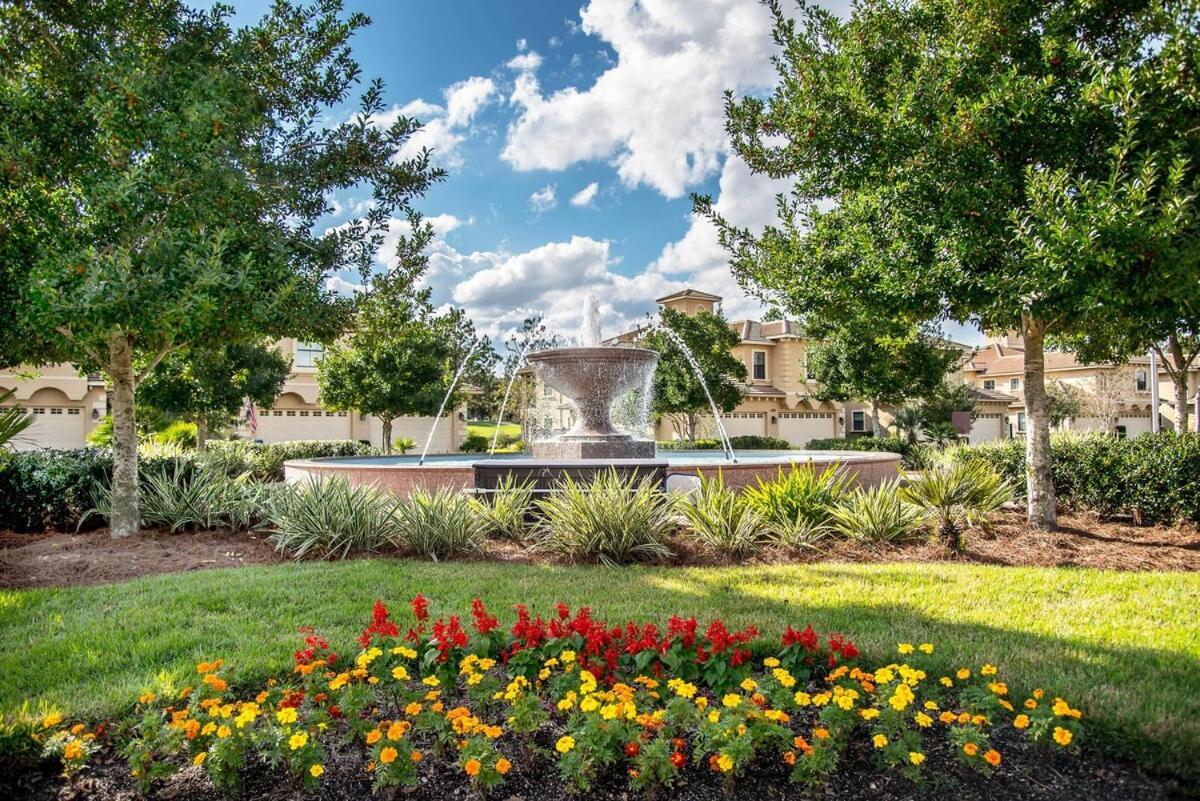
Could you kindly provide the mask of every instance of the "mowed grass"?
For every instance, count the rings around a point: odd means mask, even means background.
[[[488,563],[431,563],[378,559],[205,571],[154,577],[99,587],[0,592],[0,712],[13,713],[24,703],[56,706],[74,715],[109,717],[122,713],[144,688],[193,681],[196,661],[226,657],[241,682],[254,683],[289,670],[299,625],[312,625],[349,652],[377,597],[385,600],[402,623],[411,620],[407,602],[418,591],[432,600],[434,614],[467,614],[471,598],[478,596],[509,625],[518,602],[550,615],[554,601],[590,606],[603,618],[664,621],[673,612],[708,619],[720,616],[733,625],[755,624],[773,639],[786,624],[851,635],[869,659],[893,659],[897,641],[935,642],[938,672],[994,661],[1015,694],[1039,686],[1085,709],[1090,745],[1164,772],[1197,777],[1200,730],[1200,575],[1177,573],[1118,573],[1089,570],[917,564],[770,566],[707,569],[529,566]]]
[[[473,435],[486,437],[490,441],[496,432],[497,426],[496,422],[480,421],[469,422],[467,428],[468,435]],[[499,426],[501,436],[507,436],[519,438],[521,434],[521,428],[519,424],[513,423],[501,423]]]

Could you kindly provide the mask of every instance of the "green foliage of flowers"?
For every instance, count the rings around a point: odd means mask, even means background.
[[[677,508],[687,521],[690,534],[705,545],[723,554],[735,557],[744,557],[760,549],[765,542],[768,529],[763,515],[737,490],[725,486],[722,478],[719,474],[717,478],[701,477],[699,490],[678,501]]]
[[[396,506],[399,529],[396,541],[408,552],[437,559],[479,550],[487,534],[488,520],[470,499],[456,488],[441,488],[434,492],[417,490]]]
[[[615,470],[601,471],[590,484],[579,483],[567,476],[558,490],[538,503],[542,519],[535,536],[541,548],[574,561],[599,561],[604,564],[625,564],[633,562],[662,560],[672,555],[666,543],[675,528],[672,512],[672,503],[654,482],[639,481],[634,474],[622,479]]]
[[[906,502],[901,495],[898,482],[892,479],[870,488],[859,488],[845,496],[841,502],[831,510],[832,527],[846,537],[880,543],[895,543],[910,539],[916,532],[922,519],[921,509]]]
[[[343,558],[353,552],[372,552],[401,540],[400,501],[394,496],[371,485],[352,486],[343,476],[287,485],[272,498],[266,517],[277,530],[268,538],[279,551],[298,559],[311,555],[327,558]]]

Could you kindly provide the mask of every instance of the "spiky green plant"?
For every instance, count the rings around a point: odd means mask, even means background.
[[[700,490],[678,501],[678,509],[687,521],[691,534],[702,543],[720,552],[739,558],[759,550],[768,538],[768,528],[766,520],[740,493],[725,486],[722,477],[713,478],[701,477]]]
[[[16,394],[16,389],[0,391],[0,452],[9,447],[12,441],[31,426],[35,419],[33,414],[18,406],[6,407],[2,405],[8,401]]]
[[[273,499],[268,512],[270,521],[278,530],[269,538],[278,550],[298,559],[311,554],[329,558],[342,558],[353,552],[371,552],[397,541],[400,535],[400,526],[397,509],[399,502],[395,497],[370,485],[351,486],[345,478],[335,477],[288,485]]]
[[[479,550],[487,535],[488,520],[471,500],[459,490],[443,487],[432,493],[424,490],[414,491],[398,508],[400,527],[397,541],[406,551],[439,560],[457,554]]]
[[[511,473],[501,479],[496,488],[486,499],[477,499],[473,501],[478,513],[487,520],[489,535],[501,539],[520,541],[527,537],[531,529],[530,516],[534,508],[534,485],[528,481],[518,483]]]
[[[598,474],[591,484],[579,483],[567,476],[557,490],[538,504],[542,517],[536,533],[540,548],[572,560],[597,560],[605,564],[624,564],[632,562],[661,560],[672,556],[666,542],[674,531],[673,504],[654,482],[637,480],[635,476],[623,478],[612,469]]]
[[[159,470],[146,470],[140,478],[141,492],[140,523],[145,526],[163,526],[174,532],[182,530],[225,529],[237,531],[251,529],[264,520],[273,488],[252,478],[249,474],[230,476],[219,465],[207,464],[194,465],[176,460]],[[107,485],[99,484],[93,490],[93,507],[83,519],[95,515],[108,518],[111,501],[111,491]]]
[[[806,547],[826,536],[831,530],[832,510],[851,489],[854,478],[834,465],[819,471],[813,464],[795,465],[786,473],[781,467],[774,481],[765,482],[760,478],[755,486],[744,491],[746,501],[766,522],[775,539],[786,547]]]
[[[931,468],[901,490],[901,496],[907,502],[921,509],[925,518],[935,526],[937,532],[953,553],[961,553],[963,549],[962,528],[981,522],[1015,497],[1015,490],[985,463],[977,461],[956,462],[952,461]]]
[[[919,526],[923,516],[921,509],[905,501],[902,497],[896,480],[888,480],[868,489],[860,488],[849,494],[831,510],[832,525],[835,530],[850,538],[886,543],[902,541],[912,536]]]

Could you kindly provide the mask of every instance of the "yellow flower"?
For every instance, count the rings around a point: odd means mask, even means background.
[[[382,738],[382,732],[378,729],[373,729],[367,733],[366,738],[367,744],[372,745],[377,742]]]
[[[929,728],[932,724],[934,720],[924,713],[917,713],[914,718],[915,722],[922,728]]]
[[[70,740],[64,748],[63,757],[68,761],[77,759],[83,756],[83,749],[81,744],[76,740]]]
[[[740,686],[744,691],[751,692],[758,688],[758,683],[753,679],[748,677],[741,682]]]
[[[881,749],[887,746],[889,742],[888,738],[882,734],[875,734],[872,739],[873,744],[876,749]]]
[[[345,672],[339,674],[329,682],[329,690],[337,690],[344,686],[348,683],[350,678],[349,673]]]
[[[980,674],[984,676],[990,676],[995,675],[998,671],[997,667],[993,665],[989,664],[984,664],[980,670]]]
[[[859,716],[865,720],[872,720],[877,719],[880,715],[879,709],[869,708],[859,710]]]
[[[200,766],[205,760],[208,752],[200,752],[194,757],[193,761],[193,765]]]
[[[927,654],[932,654],[934,651],[934,645],[930,643],[923,643],[918,646],[918,648],[921,652]]]
[[[511,762],[504,757],[500,757],[495,764],[496,771],[501,775],[507,774],[511,768]]]
[[[722,700],[723,707],[724,706],[731,709],[736,708],[742,703],[742,698],[740,695],[731,693],[725,695]]]
[[[53,712],[44,716],[42,723],[43,728],[50,728],[55,726],[62,722],[63,716],[59,713]]]
[[[721,754],[717,760],[717,765],[722,772],[729,772],[733,769],[734,765],[733,759],[728,754]]]
[[[424,684],[431,687],[438,687],[440,684],[440,680],[435,676],[428,676],[423,679],[422,682]]]
[[[811,704],[811,698],[807,692],[799,691],[795,693],[793,699],[797,706],[807,706]]]
[[[708,719],[711,723],[715,724],[719,722],[721,714],[719,710],[711,710],[708,715]]]
[[[991,691],[997,695],[1003,695],[1007,694],[1008,690],[1006,683],[997,681],[989,682],[988,686]]]
[[[1062,727],[1055,727],[1053,734],[1053,738],[1055,742],[1064,747],[1068,746],[1072,742],[1073,736],[1071,731]]]
[[[475,777],[480,773],[482,766],[481,762],[477,759],[472,758],[466,761],[463,766],[464,771],[468,776]]]
[[[953,681],[948,677],[943,676],[939,680],[943,686],[948,688],[953,687]]]
[[[581,711],[590,713],[595,711],[600,708],[600,703],[594,696],[589,695],[580,702],[580,707]]]
[[[307,732],[302,731],[294,734],[289,738],[289,747],[293,750],[297,750],[304,747],[307,744],[308,736]]]
[[[970,678],[971,672],[968,668],[962,668],[957,671],[956,676],[959,680],[965,680]]]
[[[221,725],[217,730],[217,736],[220,738],[226,738],[230,736],[232,732],[230,728],[226,725]]]
[[[314,778],[319,778],[325,771],[324,767],[319,764],[315,764],[310,767],[309,771],[310,775]]]
[[[411,702],[405,706],[405,714],[411,717],[414,717],[420,714],[422,710],[422,705],[419,703]]]
[[[914,650],[914,646],[910,643],[899,643],[898,646],[898,652],[903,655],[913,654]]]
[[[974,742],[969,742],[963,745],[963,749],[964,753],[969,757],[974,757],[978,752],[978,747]]]
[[[387,734],[388,739],[393,741],[401,739],[407,731],[407,725],[401,722],[394,722],[388,727]]]
[[[154,701],[156,697],[155,693],[149,691],[139,696],[138,700],[140,704],[149,704]]]
[[[918,766],[922,764],[925,760],[925,755],[921,752],[909,752],[908,757],[911,764]]]
[[[565,754],[569,752],[575,747],[575,739],[569,735],[564,735],[558,739],[555,745],[556,750],[561,754]]]
[[[780,660],[774,657],[768,657],[763,660],[764,666],[768,668],[778,668],[781,664]]]
[[[217,728],[217,724],[210,721],[203,726],[200,732],[201,735],[206,736],[212,734]]]
[[[283,724],[291,724],[297,722],[297,712],[295,708],[291,707],[286,707],[276,711],[276,717],[279,722]]]
[[[939,708],[937,702],[931,700],[927,700],[923,705],[926,710],[934,711]]]
[[[569,650],[564,650],[560,655],[561,661],[565,664],[569,664],[575,661],[576,655],[575,651]]]
[[[1013,721],[1014,727],[1021,730],[1028,728],[1031,722],[1029,717],[1023,713],[1015,717]]]
[[[389,746],[382,749],[379,756],[380,761],[385,764],[389,764],[395,760],[398,755],[398,751],[394,748]]]

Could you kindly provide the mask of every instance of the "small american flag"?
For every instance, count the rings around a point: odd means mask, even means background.
[[[253,400],[248,399],[246,411],[246,421],[251,438],[256,438],[258,429],[258,419],[255,406]]]

